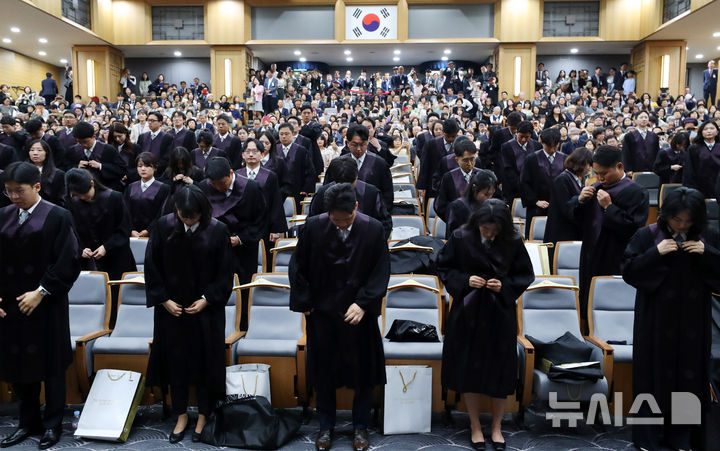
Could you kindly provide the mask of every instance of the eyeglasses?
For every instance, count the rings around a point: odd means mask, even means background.
[[[25,195],[28,191],[23,188],[22,188],[15,190],[11,190],[3,189],[2,191],[3,195],[4,195],[9,198],[16,197],[21,197]]]

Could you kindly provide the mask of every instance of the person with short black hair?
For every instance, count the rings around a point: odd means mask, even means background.
[[[144,152],[150,152],[156,157],[158,170],[160,173],[164,172],[168,164],[169,155],[173,148],[173,137],[169,134],[163,131],[162,128],[164,118],[162,114],[156,111],[152,111],[148,113],[147,122],[150,131],[141,134],[138,138],[136,146],[139,153]]]
[[[33,164],[26,162],[15,162],[8,166],[2,176],[5,195],[9,197],[13,204],[0,210],[0,223],[4,224],[0,232],[0,268],[0,325],[0,380],[11,382],[19,404],[19,424],[17,429],[0,442],[2,448],[18,445],[31,435],[42,433],[39,443],[40,450],[50,448],[58,442],[62,433],[62,422],[65,403],[65,374],[73,358],[71,343],[67,294],[80,273],[79,251],[72,218],[68,211],[40,198],[41,174]],[[45,389],[45,409],[41,417],[40,404],[41,381]]]
[[[178,147],[183,147],[187,149],[195,149],[197,146],[196,137],[194,132],[188,130],[185,126],[186,115],[181,111],[177,110],[172,113],[171,119],[173,126],[168,133],[173,137],[173,148]]]
[[[703,194],[693,189],[681,187],[667,195],[657,222],[637,231],[626,248],[622,274],[625,281],[636,288],[633,342],[633,393],[651,394],[663,414],[664,424],[652,425],[637,423],[632,430],[633,442],[640,449],[659,449],[667,446],[672,449],[699,449],[704,448],[692,436],[702,436],[702,426],[677,425],[672,421],[671,412],[676,407],[670,398],[678,391],[693,394],[701,409],[697,413],[704,426],[711,426],[706,423],[711,395],[709,374],[712,336],[710,324],[713,316],[711,311],[712,293],[720,291],[720,253],[717,233],[707,228],[705,200]],[[656,417],[645,402],[635,416],[643,418]]]
[[[279,141],[277,144],[277,153],[284,158],[287,164],[288,170],[288,176],[291,192],[288,194],[295,199],[296,211],[298,213],[302,212],[301,205],[301,201],[310,193],[314,192],[316,177],[314,167],[308,149],[293,141],[293,135],[294,127],[288,123],[283,123],[278,128],[278,133]]]
[[[225,152],[227,158],[230,163],[232,168],[235,169],[242,167],[242,143],[240,139],[231,133],[232,124],[233,122],[232,117],[226,114],[221,114],[216,119],[215,124],[216,122],[217,133],[215,134],[212,146]]]
[[[660,149],[659,138],[649,127],[650,114],[647,111],[641,110],[635,113],[634,118],[636,129],[633,131],[624,135],[622,147],[623,157],[623,163],[627,171],[630,175],[634,172],[648,172],[652,171],[655,160]]]
[[[478,150],[474,143],[467,139],[460,140],[458,137],[454,144],[453,160],[455,163],[456,167],[444,173],[440,182],[437,196],[435,199],[433,206],[436,213],[443,221],[448,222],[448,208],[451,203],[463,195],[468,187],[473,177],[479,170],[475,166]]]
[[[191,153],[194,163],[199,169],[204,170],[207,160],[213,157],[223,157],[227,158],[225,151],[213,146],[214,139],[212,134],[208,130],[203,130],[198,133],[196,142],[198,147],[193,149]]]
[[[164,203],[170,194],[170,186],[155,179],[157,168],[157,160],[151,152],[142,152],[136,159],[135,164],[140,180],[134,182],[127,186],[124,192],[124,198],[131,220],[131,237],[149,237],[152,225],[161,215]]]
[[[297,246],[290,263],[290,310],[305,313],[307,333],[307,377],[316,394],[319,431],[315,444],[317,450],[330,450],[336,415],[335,388],[345,386],[355,391],[353,407],[354,450],[359,451],[369,448],[367,428],[369,424],[373,386],[385,384],[385,362],[382,341],[377,320],[390,277],[390,258],[384,229],[377,220],[358,212],[355,190],[348,182],[329,187],[325,195],[327,213],[309,217],[299,236]]]
[[[720,170],[720,139],[718,124],[712,121],[705,121],[698,130],[696,137],[686,153],[685,163],[683,167],[683,185],[699,190],[706,198],[712,198],[714,194],[715,181]]]
[[[73,128],[73,135],[78,143],[66,153],[66,159],[69,163],[71,168],[87,169],[103,185],[118,191],[123,190],[122,179],[127,173],[127,165],[117,150],[112,146],[96,140],[93,126],[89,123],[84,121],[76,124]]]
[[[460,130],[458,123],[455,119],[448,119],[443,122],[443,136],[432,139],[426,142],[421,154],[423,155],[416,185],[418,190],[419,197],[426,200],[437,195],[437,186],[433,186],[432,182],[440,160],[445,156],[453,153],[452,145],[457,137]]]
[[[18,127],[19,120],[16,118],[7,116],[3,116],[0,120],[0,124],[2,131],[0,134],[0,144],[13,148],[16,154],[16,155],[12,161],[18,161],[25,144],[29,137],[28,136],[24,129]],[[13,155],[8,153],[3,149],[3,162],[9,164],[8,159]]]
[[[154,307],[153,344],[148,361],[147,382],[148,386],[170,387],[173,414],[177,416],[176,424],[169,438],[170,444],[183,440],[188,421],[188,388],[195,385],[199,415],[192,437],[192,442],[199,442],[201,434],[215,401],[224,399],[225,389],[225,307],[233,286],[233,268],[228,227],[212,217],[212,206],[202,191],[197,186],[189,185],[180,189],[175,196],[175,211],[158,219],[153,226],[147,250],[144,273],[148,307]]]
[[[533,139],[534,127],[530,121],[522,121],[517,125],[515,138],[503,143],[501,147],[501,169],[495,171],[499,181],[502,185],[506,201],[511,204],[514,199],[520,197],[520,176],[527,156],[542,148],[541,144]]]
[[[682,183],[683,175],[683,167],[688,149],[690,145],[690,138],[688,132],[679,132],[674,135],[670,141],[670,147],[659,151],[653,166],[653,170],[660,178],[661,184],[674,183]]]
[[[277,175],[280,188],[281,196],[284,202],[286,197],[291,196],[292,189],[288,172],[287,161],[278,154],[277,145],[277,140],[274,133],[265,131],[259,134],[257,140],[263,145],[261,163],[263,167],[273,172]]]
[[[593,155],[593,169],[598,179],[594,185],[583,187],[579,194],[569,201],[569,207],[583,230],[579,275],[581,321],[585,332],[588,323],[587,310],[589,289],[592,277],[596,276],[620,274],[624,250],[634,233],[646,223],[648,217],[649,199],[647,189],[633,182],[625,173],[620,150],[611,146],[600,146]]]
[[[579,147],[564,159],[564,171],[552,181],[545,233],[543,241],[547,243],[555,243],[559,241],[581,241],[583,233],[581,226],[576,220],[574,213],[569,202],[573,197],[579,195],[585,184],[586,177],[592,169],[593,153],[584,147]],[[530,226],[526,222],[526,227]]]
[[[120,122],[117,121],[110,124],[108,131],[107,143],[115,147],[127,166],[127,176],[122,179],[125,186],[138,179],[137,170],[135,166],[135,162],[138,154],[138,150],[130,139],[130,130]]]
[[[41,139],[37,139],[30,142],[28,146],[28,161],[36,166],[41,174],[41,185],[40,196],[45,200],[59,206],[64,206],[65,184],[65,172],[57,168],[54,163],[54,157],[52,149],[47,142]]]
[[[518,112],[512,112],[507,117],[505,123],[506,126],[501,128],[491,128],[489,153],[488,160],[491,164],[486,168],[494,171],[498,175],[499,179],[502,171],[502,145],[513,139],[517,133],[517,127],[524,119],[523,115]]]

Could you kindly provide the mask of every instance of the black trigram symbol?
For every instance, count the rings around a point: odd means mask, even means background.
[[[390,29],[386,27],[384,27],[380,33],[382,37],[386,37],[390,31]]]
[[[362,34],[362,33],[359,27],[355,27],[353,30],[353,34],[354,33],[356,37],[360,37]]]
[[[388,18],[390,15],[389,11],[385,8],[383,8],[380,12],[384,18]]]
[[[353,13],[353,17],[355,17],[357,19],[361,16],[362,12],[362,10],[358,8],[357,7]]]

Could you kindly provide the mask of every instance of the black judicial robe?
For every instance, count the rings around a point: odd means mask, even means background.
[[[270,157],[265,163],[260,162],[263,167],[275,173],[277,177],[280,188],[281,196],[283,200],[287,197],[291,196],[292,189],[289,177],[287,164],[284,158],[278,156],[274,158]]]
[[[548,209],[542,209],[536,205],[537,200],[551,202],[551,193],[554,179],[564,171],[563,167],[565,158],[564,154],[557,152],[554,155],[554,160],[551,165],[548,158],[545,154],[544,150],[539,150],[527,156],[520,177],[520,194],[521,200],[526,209],[526,237],[528,237],[530,226],[533,218],[537,216],[548,216]]]
[[[470,217],[473,209],[480,205],[474,206],[469,205],[466,198],[463,196],[453,201],[449,204],[447,209],[446,234],[445,239],[448,240],[454,231],[466,224]]]
[[[150,229],[151,224],[161,216],[162,211],[164,204],[170,193],[170,187],[156,179],[143,193],[142,188],[142,180],[134,182],[128,186],[124,192],[124,200],[130,216],[131,224],[131,230],[139,232]]]
[[[653,395],[665,417],[666,423],[670,423],[671,392],[689,392],[698,397],[705,412],[709,405],[709,361],[711,341],[711,293],[720,291],[720,254],[717,237],[713,232],[700,239],[706,244],[703,255],[678,250],[661,256],[656,247],[663,239],[672,239],[672,233],[653,224],[637,231],[627,246],[622,274],[625,281],[637,289],[633,341],[633,393],[648,393]],[[700,237],[688,237],[690,241]]]
[[[452,145],[449,150],[445,150],[445,144],[444,137],[440,136],[427,141],[422,152],[423,156],[421,160],[421,165],[416,184],[418,189],[427,191],[426,196],[428,198],[436,196],[436,188],[433,184],[433,179],[440,163],[440,160],[446,156],[453,154]]]
[[[127,178],[121,181],[125,187],[131,183],[140,179],[137,171],[137,167],[136,160],[139,153],[139,149],[136,145],[131,149],[123,145],[117,149],[120,155],[121,159],[125,162],[126,166],[126,172]]]
[[[390,276],[390,263],[389,252],[382,225],[376,220],[358,212],[347,239],[343,242],[336,227],[326,213],[308,218],[300,233],[296,249],[291,260],[289,272],[291,289],[290,300],[290,310],[298,312],[312,312],[306,319],[308,357],[307,374],[312,387],[329,386],[355,388],[385,384],[385,364],[382,340],[377,320]],[[355,327],[344,322],[344,314],[353,302],[365,310],[364,318]]]
[[[285,160],[288,170],[287,174],[290,191],[290,196],[294,197],[298,203],[306,196],[299,194],[302,192],[309,193],[314,192],[316,176],[310,153],[306,148],[296,143],[291,143],[287,156],[284,153],[282,144],[277,144],[277,154]]]
[[[649,196],[647,190],[633,182],[628,176],[609,187],[605,187],[599,182],[592,185],[596,190],[602,189],[610,194],[612,203],[604,212],[594,196],[581,204],[577,195],[570,200],[572,210],[576,219],[581,225],[583,232],[579,276],[581,318],[586,319],[588,294],[592,277],[604,275],[620,275],[624,251],[633,234],[646,223],[648,215]]]
[[[574,213],[574,206],[572,199],[580,194],[581,188],[569,170],[564,170],[552,183],[545,231],[544,242],[549,243],[555,243],[559,241],[578,241],[582,239],[583,233],[581,226],[576,220]]]
[[[127,173],[127,165],[117,150],[113,146],[97,141],[96,142],[89,158],[87,157],[83,148],[78,143],[65,154],[72,169],[78,167],[80,161],[85,161],[94,160],[100,162],[101,166],[100,170],[87,166],[85,167],[107,187],[121,192],[123,188],[122,179]]]
[[[309,158],[312,164],[314,173],[316,179],[324,170],[324,161],[316,140],[322,132],[322,129],[317,122],[313,121],[303,126],[295,137],[295,142],[308,150]]]
[[[259,165],[258,172],[254,179],[259,185],[264,197],[266,208],[266,219],[264,228],[263,237],[267,236],[271,233],[285,233],[288,229],[284,209],[283,201],[277,177],[275,173]],[[243,177],[247,178],[247,167],[236,170],[235,173]]]
[[[65,161],[65,149],[57,137],[51,134],[45,133],[41,139],[46,142],[51,149],[53,160],[56,166],[61,169]],[[29,159],[28,153],[29,149],[24,149],[23,152],[24,152],[23,159]]]
[[[230,163],[233,169],[237,169],[243,165],[242,150],[242,141],[236,136],[229,132],[223,140],[218,133],[215,135],[212,147],[214,147],[225,152],[226,156]]]
[[[173,137],[173,143],[172,148],[183,147],[188,150],[196,149],[197,143],[195,134],[193,131],[189,131],[187,128],[183,127],[179,132],[173,127],[168,132],[169,135]]]
[[[450,204],[464,194],[468,187],[468,183],[465,178],[465,173],[458,167],[446,173],[445,173],[439,186],[438,193],[433,205],[435,212],[443,221],[448,222],[448,208]],[[480,170],[476,168],[472,168],[470,176],[474,176]]]
[[[493,170],[500,179],[502,172],[502,156],[501,149],[504,143],[508,142],[515,137],[508,127],[502,127],[491,133],[489,151],[486,161],[490,163],[487,168]]]
[[[80,273],[79,250],[70,212],[41,199],[39,205],[21,226],[18,221],[19,209],[13,204],[0,210],[0,296],[3,300],[0,306],[8,315],[0,319],[0,376],[0,380],[11,382],[26,383],[36,382],[63,375],[72,361],[67,294]],[[50,292],[40,303],[29,317],[19,312],[17,297],[26,292],[35,290],[41,285]]]
[[[45,200],[61,207],[65,205],[65,172],[55,167],[48,175],[43,174],[41,178],[41,183],[40,196]]]
[[[110,280],[119,280],[124,272],[136,271],[136,264],[130,247],[129,240],[131,229],[131,219],[121,193],[110,190],[96,191],[95,198],[90,202],[86,202],[73,197],[67,207],[72,213],[78,236],[81,254],[83,249],[88,248],[93,251],[102,245],[106,248],[106,255],[100,259],[88,258],[81,258],[81,263],[84,270],[91,270],[104,271],[108,273]]]
[[[691,145],[686,152],[685,163],[683,169],[683,185],[699,190],[706,198],[712,198],[714,195],[714,187],[717,176],[720,171],[720,143],[716,142],[711,150],[704,143]]]
[[[622,146],[623,162],[625,170],[631,172],[648,172],[653,170],[653,166],[659,151],[659,137],[653,132],[648,130],[644,140],[639,131],[635,130],[625,135]]]
[[[75,138],[72,134],[72,130],[68,132],[68,128],[64,127],[56,133],[58,139],[63,148],[66,152],[76,144],[78,143]],[[64,161],[59,161],[56,157],[54,161],[57,167],[59,167],[64,170],[70,169],[67,165],[67,159]]]
[[[138,154],[144,152],[150,152],[156,157],[157,163],[157,171],[161,174],[169,164],[169,157],[171,152],[174,148],[172,135],[162,131],[158,132],[157,136],[153,140],[150,131],[140,134],[140,135],[135,146]]]
[[[146,285],[147,307],[154,307],[154,320],[153,343],[148,362],[148,385],[155,386],[202,384],[209,390],[212,400],[225,394],[225,353],[224,349],[225,315],[224,309],[233,287],[232,259],[228,227],[213,218],[206,227],[200,226],[191,236],[186,233],[183,224],[174,213],[159,218],[153,228],[148,245],[144,269]],[[204,296],[209,304],[199,313],[192,315],[184,312],[178,317],[172,316],[162,304],[169,299],[186,308]]]
[[[452,152],[439,160],[437,168],[433,176],[432,182],[433,190],[436,192],[436,198],[439,194],[437,193],[440,189],[440,185],[444,176],[449,172],[454,169],[459,168],[459,165],[456,159],[454,152]]]
[[[483,245],[479,231],[461,228],[454,231],[438,256],[438,274],[454,301],[448,316],[442,362],[442,385],[459,393],[481,393],[494,397],[505,397],[515,392],[517,377],[517,322],[515,301],[535,279],[532,264],[520,234],[515,235],[511,242],[503,245],[494,242],[487,247]],[[486,288],[476,289],[468,286],[470,275],[477,275],[485,279],[497,278],[502,284],[501,292],[497,293]]]
[[[9,164],[15,161],[18,161],[18,156],[15,148],[9,145],[0,143],[0,169],[4,170]]]
[[[3,132],[0,132],[0,144],[4,144],[13,148],[17,154],[18,159],[23,151],[25,145],[29,138],[29,135],[24,130],[21,132],[14,132],[10,134],[7,134]]]
[[[358,211],[367,215],[379,221],[382,225],[385,232],[386,239],[388,239],[392,231],[392,218],[382,202],[379,191],[376,187],[361,180],[357,180],[354,186],[358,204]],[[311,202],[309,216],[315,216],[327,212],[324,202],[324,198],[326,191],[336,183],[332,182],[319,188]]]
[[[541,145],[537,142],[531,139],[526,142],[525,151],[515,138],[501,145],[501,170],[496,173],[499,182],[502,186],[506,201],[511,204],[513,199],[521,197],[520,184],[520,178],[526,158],[537,150]]]
[[[674,183],[682,183],[683,177],[683,168],[677,171],[671,169],[671,165],[676,165],[684,166],[685,162],[685,151],[676,151],[669,149],[664,149],[659,151],[653,166],[653,171],[661,178],[661,184]]]
[[[232,248],[233,260],[233,270],[239,277],[241,283],[249,282],[257,268],[258,242],[263,238],[266,206],[264,198],[258,182],[236,175],[229,196],[216,190],[205,180],[198,185],[205,192],[213,207],[213,217],[227,225],[231,236],[237,235],[242,243]]]
[[[363,163],[358,172],[358,179],[376,187],[380,191],[382,200],[385,207],[391,213],[394,199],[394,194],[392,178],[389,168],[382,158],[370,152],[366,152]],[[323,183],[328,184],[334,181],[334,173],[327,171]],[[344,158],[353,159],[352,155],[348,154],[338,158]]]
[[[191,154],[193,162],[200,170],[204,172],[205,166],[209,158],[218,157],[228,158],[226,153],[223,150],[213,147],[212,146],[206,155],[200,148],[193,148]],[[231,164],[232,167],[232,161]]]

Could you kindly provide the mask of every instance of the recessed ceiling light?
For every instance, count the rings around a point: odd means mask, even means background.
[[[397,62],[398,61],[401,59],[398,57],[393,57],[393,61]]]
[[[686,50],[689,50],[689,46],[686,46]]]
[[[20,33],[20,28],[16,27],[11,27],[10,30],[11,32],[16,33]]]
[[[40,51],[39,50],[38,55],[42,56],[46,56],[48,54],[44,51]]]
[[[294,53],[294,55],[298,56],[301,55],[301,51],[297,50],[295,50]]]
[[[174,51],[174,56],[178,57],[182,56],[182,53],[179,51]]]
[[[300,60],[298,61],[302,62],[306,62],[306,58],[304,57],[302,57],[298,59]]]
[[[393,53],[396,55],[400,55],[401,53],[402,52],[398,49],[395,49]]]
[[[449,49],[445,49],[443,53],[447,55],[451,53],[451,50]]]
[[[702,54],[696,54],[695,57],[696,59],[700,59],[704,58],[704,55]]]
[[[720,37],[720,32],[714,32],[712,36],[715,37]]]
[[[352,62],[354,59],[351,57],[347,57],[346,60],[348,62]]]
[[[9,38],[4,38],[2,39],[3,43],[10,43],[13,41]]]
[[[578,53],[579,50],[576,48],[571,48],[570,51],[570,53],[574,54]]]
[[[39,38],[38,41],[43,44],[47,43],[49,41],[45,38]]]
[[[448,61],[448,57],[446,56],[444,56],[440,59],[443,61]]]
[[[344,53],[346,55],[351,55],[351,50],[345,50]]]
[[[61,60],[60,58],[60,63],[65,64],[69,63],[68,62],[68,60],[64,58],[62,58]]]
[[[719,47],[718,45],[717,50],[720,50],[720,46]]]

